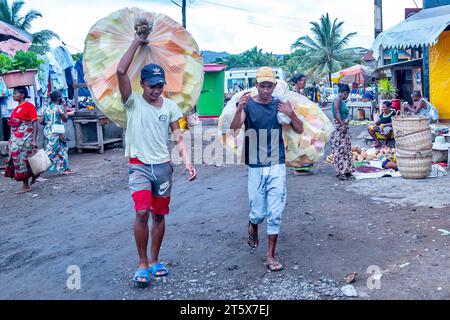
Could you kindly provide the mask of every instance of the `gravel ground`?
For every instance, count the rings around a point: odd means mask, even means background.
[[[149,288],[135,288],[130,280],[137,266],[137,257],[132,230],[134,221],[133,206],[127,186],[127,162],[121,149],[112,149],[102,155],[91,153],[71,156],[71,164],[78,174],[68,177],[46,175],[30,194],[20,196],[14,195],[21,185],[3,177],[0,181],[0,299],[93,299],[180,300],[189,299],[250,300],[347,299],[340,290],[346,283],[344,279],[349,272],[359,273],[354,286],[360,299],[450,299],[450,287],[448,282],[449,258],[449,237],[442,236],[438,229],[450,230],[447,201],[440,201],[441,206],[430,205],[425,195],[445,194],[447,179],[408,183],[407,190],[403,180],[391,179],[362,182],[355,181],[341,182],[334,177],[333,168],[323,162],[318,164],[313,175],[302,177],[288,176],[288,200],[278,247],[278,255],[286,270],[280,273],[270,273],[265,266],[265,225],[260,229],[262,242],[258,250],[251,250],[246,243],[246,227],[248,222],[247,173],[244,166],[199,166],[199,181],[188,183],[182,167],[176,167],[171,215],[167,219],[167,231],[160,258],[171,268],[171,274],[166,279],[153,279]],[[368,267],[376,265],[382,271],[381,290],[368,289]],[[81,270],[81,290],[69,290],[67,268],[74,265]],[[420,191],[420,201],[415,201],[414,188]],[[353,136],[358,136],[362,128],[354,128]]]

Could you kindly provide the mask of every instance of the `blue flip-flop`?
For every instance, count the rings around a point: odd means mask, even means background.
[[[168,276],[169,272],[169,271],[164,264],[158,263],[149,268],[148,271],[153,274],[154,277],[163,277]],[[165,272],[162,274],[157,274],[160,272]]]
[[[147,269],[139,269],[135,274],[133,278],[133,280],[136,284],[141,285],[149,285],[150,283],[150,277],[149,270]],[[138,281],[138,278],[144,278],[148,280],[144,282],[141,281]]]

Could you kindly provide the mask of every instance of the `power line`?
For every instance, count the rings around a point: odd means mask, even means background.
[[[172,0],[171,1],[171,2],[181,8],[182,6],[176,2]]]
[[[243,8],[242,8],[226,5],[213,2],[205,0],[199,0],[202,2],[208,3],[208,4],[222,7],[230,9],[232,9],[247,12],[254,13],[256,12]]]
[[[81,53],[82,53],[84,52],[80,50],[70,45],[69,45],[63,41],[61,43],[65,46],[69,47]]]
[[[181,0],[182,2],[181,6],[179,3],[178,3],[172,0],[170,0],[171,2],[182,9],[182,24],[185,29],[186,29],[187,26],[186,21],[186,16],[187,0]]]
[[[264,24],[260,24],[255,22],[250,21],[246,21],[250,24],[266,28],[270,29],[274,29],[288,31],[294,33],[294,32],[298,34],[301,31],[288,28],[284,28],[282,27]],[[373,39],[373,36],[365,35],[359,35],[357,34],[352,37],[357,38],[368,38]]]
[[[253,25],[259,26],[272,29],[277,29],[282,30],[289,31],[297,33],[300,31],[298,30],[297,30],[286,28],[270,25],[265,25],[257,23],[250,21],[246,21],[249,23]]]
[[[182,8],[182,5],[178,3],[173,0],[170,0],[172,3],[181,8]],[[194,7],[187,5],[186,6],[187,8],[194,9]],[[191,3],[194,1],[188,1]]]
[[[306,19],[299,18],[281,15],[272,14],[265,12],[256,11],[248,9],[236,7],[219,3],[206,0],[199,0],[199,1],[215,6],[223,7],[229,9],[241,11],[251,13],[257,14],[261,14],[274,17],[292,20],[297,21],[311,22],[310,20]],[[359,25],[347,23],[345,24],[358,27],[367,27],[367,25]]]

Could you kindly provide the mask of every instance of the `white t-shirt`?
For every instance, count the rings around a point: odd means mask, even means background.
[[[183,115],[177,104],[173,101],[164,97],[161,109],[150,104],[140,95],[133,91],[125,105],[127,116],[126,145],[125,156],[138,159],[145,164],[161,164],[171,161],[168,148],[170,124],[177,121],[183,117]]]

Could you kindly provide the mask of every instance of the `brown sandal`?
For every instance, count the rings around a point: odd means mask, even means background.
[[[249,222],[248,233],[248,242],[249,246],[253,249],[257,249],[259,245],[259,241],[258,234],[259,233],[255,232],[254,228],[251,222]],[[252,229],[253,231],[253,233],[249,230]]]
[[[266,265],[268,269],[272,272],[279,272],[283,270],[284,270],[284,269],[283,265],[279,262],[274,262],[276,263],[267,263]]]
[[[21,190],[23,191],[18,191],[17,190],[16,195],[21,195],[32,192],[32,189],[29,189],[25,191]]]

